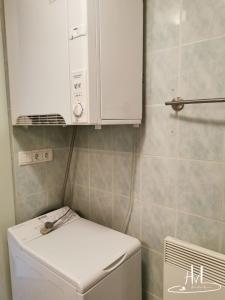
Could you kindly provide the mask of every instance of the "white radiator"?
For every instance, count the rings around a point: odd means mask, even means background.
[[[188,243],[169,237],[165,239],[164,262],[164,300],[225,300],[225,255]]]

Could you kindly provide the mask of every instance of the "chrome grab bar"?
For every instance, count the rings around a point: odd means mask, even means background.
[[[172,106],[173,110],[177,112],[182,111],[185,105],[194,104],[214,103],[221,103],[225,102],[225,98],[212,98],[204,99],[186,100],[181,99],[183,98],[178,97],[176,98],[175,98],[171,101],[165,102],[165,105],[170,106]]]

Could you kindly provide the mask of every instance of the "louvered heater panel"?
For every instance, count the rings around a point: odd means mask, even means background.
[[[17,118],[17,120],[16,125],[33,126],[40,126],[44,125],[49,126],[62,125],[66,125],[66,123],[64,119],[61,115],[57,114],[54,114],[50,115],[35,115],[21,116]]]
[[[164,300],[220,300],[225,300],[225,255],[223,255],[207,249],[169,237],[165,239],[164,264]]]

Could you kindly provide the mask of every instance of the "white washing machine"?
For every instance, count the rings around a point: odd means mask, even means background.
[[[8,238],[13,296],[13,300],[141,300],[141,257],[140,242],[136,239],[105,227],[86,220],[71,212],[61,219],[55,230],[46,235],[41,235],[40,230],[45,222],[55,220],[64,214],[69,209],[65,207],[58,210],[13,227],[8,230]]]

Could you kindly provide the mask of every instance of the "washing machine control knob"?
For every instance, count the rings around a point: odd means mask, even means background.
[[[73,113],[75,117],[79,118],[83,115],[84,109],[81,103],[80,102],[78,103],[74,106]]]

